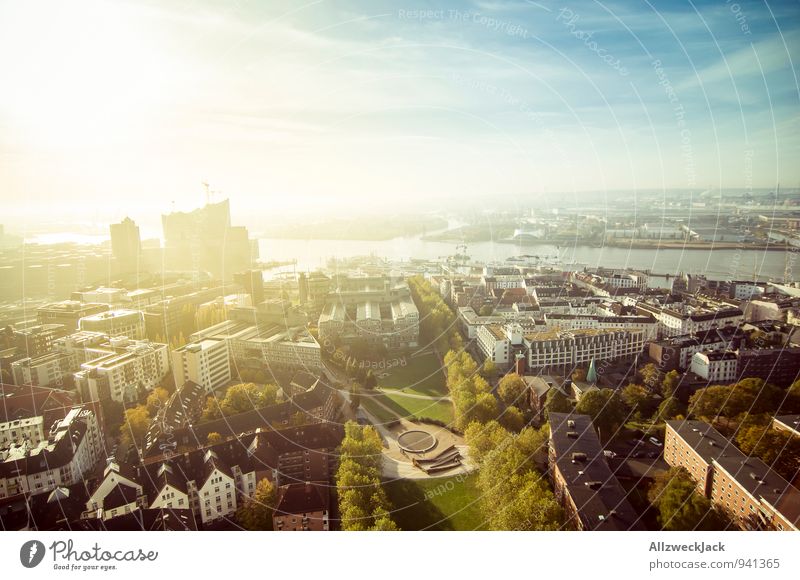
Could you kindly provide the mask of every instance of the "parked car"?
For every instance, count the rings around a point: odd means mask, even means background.
[[[648,440],[653,444],[661,448],[662,444],[656,437],[650,437]]]
[[[604,453],[605,457],[609,458],[613,458],[616,457],[617,454],[613,451],[609,450],[604,450]]]

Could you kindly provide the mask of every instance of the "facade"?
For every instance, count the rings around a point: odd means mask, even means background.
[[[329,531],[330,497],[328,482],[305,482],[291,484],[283,486],[279,489],[278,500],[273,516],[273,529],[277,531]]]
[[[67,327],[61,324],[55,324],[49,323],[30,326],[16,325],[13,328],[13,339],[17,352],[29,357],[36,358],[47,354],[51,352],[53,345],[56,341],[67,334]]]
[[[154,389],[169,372],[169,357],[167,345],[142,341],[135,341],[127,339],[111,339],[111,352],[81,364],[81,370],[74,374],[75,384],[84,400],[102,400],[111,399],[117,402],[134,402],[145,392]]]
[[[738,357],[736,353],[729,351],[714,351],[710,352],[699,352],[694,354],[692,358],[691,369],[693,373],[710,382],[722,384],[727,384],[736,382],[737,378]]]
[[[227,342],[233,360],[241,363],[256,360],[272,368],[318,371],[323,369],[320,346],[305,327],[282,328],[275,324],[253,324],[232,320],[220,323],[191,335],[192,342],[206,339],[223,340]]]
[[[714,329],[693,335],[676,336],[655,341],[649,343],[648,352],[650,359],[654,361],[663,372],[674,370],[684,371],[689,369],[692,363],[692,357],[699,352],[715,352],[738,349],[744,338],[744,334],[735,328],[727,329]]]
[[[744,454],[731,442],[710,425],[701,421],[684,420],[680,421],[667,421],[664,448],[664,459],[669,465],[684,467],[697,483],[697,491],[709,499],[718,507],[726,512],[741,529],[797,530],[800,525],[800,492],[760,460]]]
[[[110,225],[110,231],[112,254],[116,262],[118,271],[125,272],[136,272],[139,268],[139,262],[141,255],[141,242],[139,228],[131,218],[126,217],[122,222]]]
[[[617,480],[606,462],[602,446],[588,415],[549,413],[550,436],[548,450],[548,462],[555,495],[565,509],[568,526],[583,531],[611,531],[644,530],[639,517],[626,498],[627,494]]]
[[[80,482],[102,457],[102,439],[96,416],[90,408],[78,406],[71,409],[63,419],[54,424],[48,435],[47,439],[34,446],[26,442],[0,450],[0,499],[20,494],[34,495],[48,493],[61,486],[69,486]]]
[[[0,423],[0,448],[4,448],[9,447],[13,444],[21,444],[26,441],[32,446],[36,446],[45,439],[43,416],[34,416]]]
[[[784,348],[764,349],[739,349],[738,354],[738,364],[737,373],[740,378],[760,378],[770,383],[783,387],[789,387],[800,375],[800,347],[788,347]]]
[[[335,280],[336,290],[330,293],[318,321],[319,335],[321,340],[341,341],[345,343],[352,343],[360,340],[372,345],[380,345],[390,348],[412,348],[418,346],[419,334],[419,312],[411,297],[410,290],[406,282],[380,276],[376,277],[341,277]]]
[[[101,332],[113,337],[120,336],[124,336],[130,339],[139,340],[145,338],[145,326],[143,313],[137,310],[117,309],[88,316],[80,319],[79,324],[80,330],[85,331]]]
[[[172,352],[172,366],[177,388],[181,389],[187,381],[191,381],[203,387],[208,394],[227,384],[232,378],[228,343],[224,340],[212,339],[205,339],[186,345]]]
[[[68,353],[55,352],[34,358],[24,358],[11,363],[12,376],[16,385],[31,385],[43,387],[60,387],[71,386],[71,376],[77,365],[77,357]]]
[[[507,367],[515,362],[515,354],[523,352],[523,329],[521,325],[512,323],[504,326],[495,324],[478,327],[476,344],[486,360],[490,360],[496,365],[501,368]]]
[[[229,199],[207,205],[189,212],[175,212],[162,216],[165,267],[170,270],[191,272],[196,278],[207,272],[213,277],[230,280],[234,273],[249,269],[258,256],[257,244],[251,243],[247,229],[231,225]]]
[[[588,365],[592,359],[597,361],[614,360],[634,357],[643,351],[646,341],[646,332],[641,329],[592,329],[562,330],[557,327],[545,331],[526,334],[523,339],[528,360],[528,369],[554,370],[559,369],[570,370],[579,365]]]
[[[711,330],[718,329],[737,328],[744,320],[744,314],[742,309],[726,306],[714,309],[685,306],[680,310],[672,305],[666,306],[659,306],[643,302],[636,302],[636,308],[640,313],[651,315],[659,321],[659,337],[669,337],[696,334]]]
[[[59,324],[64,325],[68,332],[78,330],[79,319],[110,310],[108,304],[86,304],[79,301],[71,300],[48,304],[37,309],[37,320],[42,324]]]

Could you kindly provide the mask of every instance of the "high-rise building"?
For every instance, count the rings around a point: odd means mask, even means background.
[[[117,268],[119,272],[133,272],[138,270],[140,266],[139,262],[141,254],[141,242],[139,228],[128,216],[123,221],[117,224],[111,224],[110,229],[112,252]]]
[[[165,242],[164,255],[166,267],[171,270],[186,271],[199,275],[206,272],[217,278],[231,279],[234,273],[250,268],[257,257],[257,251],[251,243],[246,228],[231,226],[229,201],[226,200],[188,212],[175,212],[161,216]]]
[[[231,380],[231,369],[228,343],[224,340],[206,339],[191,343],[172,352],[173,371],[177,389],[181,389],[188,380],[200,385],[209,393],[221,387]]]

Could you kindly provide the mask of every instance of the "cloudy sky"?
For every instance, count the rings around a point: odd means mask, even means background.
[[[203,181],[233,201],[235,215],[246,216],[335,209],[389,211],[422,202],[445,205],[459,198],[492,199],[564,191],[672,188],[706,189],[800,185],[800,96],[796,63],[800,58],[800,10],[798,2],[532,2],[524,0],[455,2],[253,0],[160,2],[0,0],[0,199],[7,215],[26,213],[138,218],[203,203]]]

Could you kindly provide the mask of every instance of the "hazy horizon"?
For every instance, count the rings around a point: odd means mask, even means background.
[[[392,211],[557,192],[663,189],[796,188],[800,182],[799,88],[794,61],[800,42],[800,6],[787,1],[766,7],[752,3],[700,2],[694,9],[663,3],[636,7],[621,3],[570,6],[546,2],[396,3],[363,1],[218,5],[199,1],[187,12],[180,3],[1,1],[0,6],[0,61],[6,81],[0,100],[0,185],[7,215],[45,221],[80,216],[89,222],[141,216],[197,207],[204,202],[203,181],[232,201],[234,218],[265,213],[345,214],[385,203]]]

